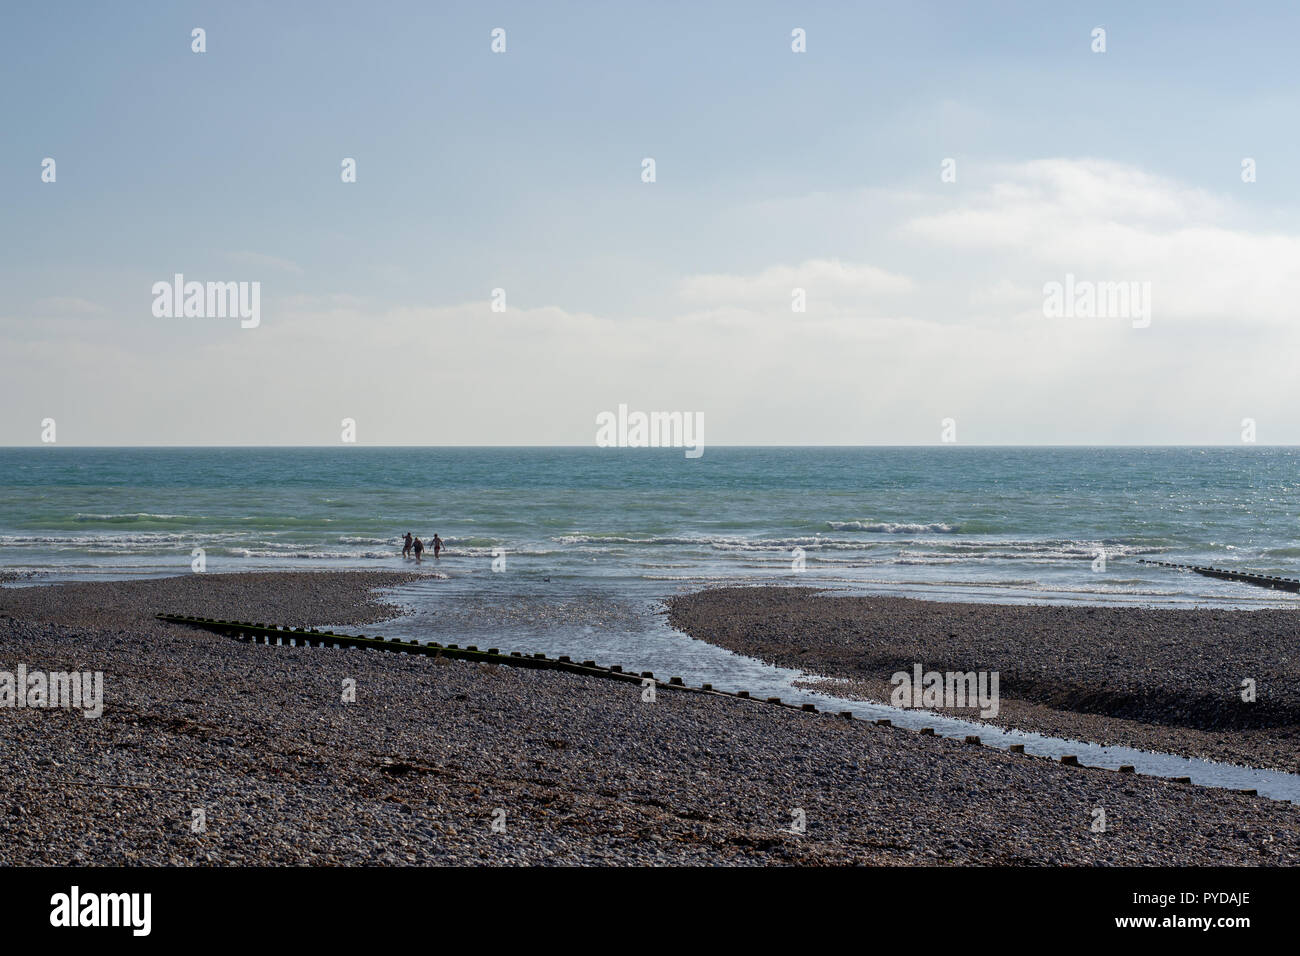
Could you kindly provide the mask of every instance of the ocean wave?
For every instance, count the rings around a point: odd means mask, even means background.
[[[1287,557],[1289,558],[1300,557],[1300,547],[1280,547],[1266,549],[1261,552],[1261,557]]]
[[[883,522],[861,521],[827,521],[827,525],[833,530],[838,531],[850,530],[877,533],[900,534],[950,533],[959,533],[959,527],[942,522],[928,523]]]
[[[1156,553],[1162,553],[1165,549],[1148,545],[1109,541],[1094,541],[1062,539],[1016,541],[1000,540],[956,543],[916,541],[903,544],[931,545],[931,549],[919,548],[901,548],[897,555],[898,559],[942,559],[1053,560],[1094,559],[1103,551],[1109,559]]]
[[[959,563],[963,561],[1004,560],[1051,561],[1093,559],[1102,551],[1111,559],[1164,552],[1165,548],[1143,544],[1103,540],[1047,539],[1038,540],[901,538],[887,543],[850,537],[824,536],[749,538],[730,536],[645,536],[576,534],[551,539],[565,545],[585,544],[658,546],[706,550],[742,555],[757,553],[788,553],[799,547],[811,555],[820,552],[856,553],[862,560],[901,563]]]
[[[157,545],[196,541],[204,535],[157,532],[143,532],[138,534],[122,535],[0,535],[0,546],[49,545],[72,546],[99,546],[103,547],[141,545]]]
[[[804,538],[743,540],[731,541],[714,541],[711,546],[715,550],[740,553],[772,551],[788,552],[798,547],[808,551],[834,550],[860,552],[871,550],[870,546],[858,541],[850,541],[816,537],[810,538]]]
[[[311,560],[354,560],[361,559],[368,560],[391,559],[400,557],[400,553],[392,551],[318,551],[291,549],[243,548],[232,548],[225,551],[209,551],[209,556],[220,556],[224,553],[234,557],[249,558],[274,558],[278,559],[289,558]]]
[[[142,513],[106,514],[83,513],[77,513],[72,516],[72,520],[76,522],[121,523],[129,523],[146,521],[198,520],[194,516],[174,514]]]
[[[796,547],[820,549],[821,548],[862,551],[871,548],[871,544],[860,541],[813,536],[782,538],[755,538],[704,536],[648,536],[642,537],[622,536],[582,535],[555,536],[552,541],[565,545],[588,544],[608,545],[616,544],[652,545],[697,548],[731,552],[774,551],[790,550]]]
[[[554,536],[551,540],[560,544],[647,544],[690,545],[708,544],[712,539],[697,536],[691,537],[653,536],[638,537],[618,535],[584,534]]]

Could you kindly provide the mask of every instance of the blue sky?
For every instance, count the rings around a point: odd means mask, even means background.
[[[0,443],[37,443],[43,417],[56,417],[65,443],[329,443],[351,413],[364,441],[431,443],[590,443],[595,413],[618,405],[703,411],[715,443],[937,442],[940,416],[957,418],[960,440],[988,442],[1236,442],[1242,416],[1258,418],[1260,441],[1300,442],[1285,355],[1297,240],[1296,11],[1291,4],[657,4],[534,3],[522,4],[59,4],[6,9],[1,40],[3,282]],[[1103,281],[1152,281],[1153,324],[1042,328],[1041,284],[1069,272]],[[154,318],[149,287],[179,271],[193,279],[261,281],[263,326]],[[790,316],[788,286],[808,286],[809,314]],[[486,309],[495,287],[507,289],[507,316]],[[357,159],[358,183],[340,183],[341,158]],[[807,54],[790,52],[792,28],[807,30]],[[507,30],[507,53],[490,53],[492,28]],[[1258,161],[1258,182],[1241,182],[1242,157]],[[42,158],[56,158],[57,183],[40,182]],[[207,53],[191,53],[190,30],[207,30]],[[640,182],[641,158],[656,159],[657,182]],[[940,183],[939,164],[955,158],[958,182]],[[1092,53],[1090,32],[1107,29],[1107,52]],[[1188,402],[1189,377],[1207,384]]]

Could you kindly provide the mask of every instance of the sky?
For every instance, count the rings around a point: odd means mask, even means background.
[[[358,444],[593,445],[598,414],[619,408],[700,414],[707,444],[939,444],[945,432],[962,444],[1240,444],[1249,418],[1258,444],[1299,444],[1300,127],[1294,49],[1300,9],[1290,3],[530,3],[61,3],[8,5],[0,15],[0,445],[40,445],[52,418],[59,445],[333,445],[350,418]],[[185,281],[260,283],[257,326],[229,317],[156,315],[154,285]],[[1132,289],[1128,306],[1050,315],[1047,289]],[[356,182],[342,182],[343,160],[356,160]],[[505,30],[505,52],[492,51],[494,29]]]

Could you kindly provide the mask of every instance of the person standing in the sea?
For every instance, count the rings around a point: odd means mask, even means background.
[[[424,550],[424,546],[422,542],[418,537],[414,539],[413,547],[415,558],[418,563],[422,563],[422,554]]]
[[[442,539],[435,532],[432,543],[435,559],[439,558],[439,554],[443,547]]]
[[[404,544],[402,552],[402,556],[405,558],[409,556],[413,546],[412,536],[410,532],[406,532],[404,539]]]

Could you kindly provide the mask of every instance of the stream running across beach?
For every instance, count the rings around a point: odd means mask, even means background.
[[[754,698],[777,697],[796,704],[811,703],[825,711],[848,711],[867,719],[888,719],[903,728],[933,727],[938,735],[960,739],[977,734],[984,745],[1003,748],[1022,743],[1026,753],[1053,758],[1074,753],[1084,765],[1112,769],[1131,764],[1138,773],[1169,778],[1187,776],[1196,784],[1233,789],[1254,789],[1264,796],[1300,804],[1300,775],[1051,737],[872,702],[841,698],[795,685],[810,675],[772,665],[693,638],[669,626],[660,600],[649,593],[629,602],[618,590],[596,588],[558,598],[550,582],[540,579],[527,584],[485,581],[469,588],[452,579],[434,579],[401,586],[386,594],[407,610],[401,617],[370,629],[385,636],[476,646],[593,660],[604,666],[619,665],[633,674],[650,670],[661,683],[676,675],[693,687],[710,682],[718,691],[749,691]]]

